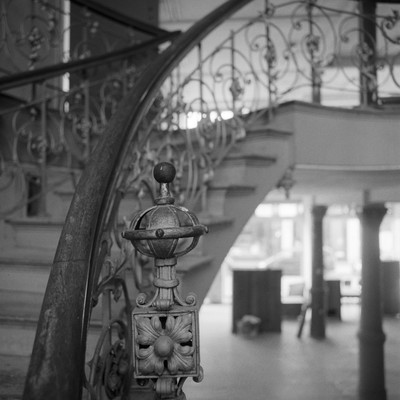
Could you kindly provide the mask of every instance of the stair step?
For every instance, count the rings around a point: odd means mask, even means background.
[[[246,139],[248,139],[254,136],[259,136],[261,135],[264,139],[267,138],[283,138],[283,139],[291,137],[293,134],[292,132],[285,130],[278,129],[267,127],[264,125],[260,124],[254,125],[256,124],[246,127]]]
[[[42,267],[47,267],[51,266],[55,253],[53,249],[35,249],[20,247],[11,247],[2,250],[0,254],[0,266],[8,265],[19,266]]]
[[[30,357],[13,356],[0,354],[0,361],[1,365],[0,374],[0,399],[15,400],[20,400],[24,389],[25,379],[28,368]]]
[[[251,185],[242,185],[232,184],[224,185],[213,185],[208,188],[207,199],[207,206],[208,210],[212,210],[212,214],[223,216],[227,198],[239,197],[243,197],[244,201],[246,196],[250,196],[255,192],[256,188]]]
[[[50,250],[26,249],[13,248],[3,252],[0,257],[0,318],[16,318],[25,321],[36,321],[39,315],[55,252]],[[197,255],[195,253],[186,256],[179,260],[177,269],[179,273],[185,274],[194,269],[206,266],[212,261],[212,257]],[[207,215],[207,225],[211,225],[210,221],[214,226],[227,223],[223,218],[212,218]]]
[[[38,320],[43,300],[44,293],[25,292],[21,292],[13,290],[10,291],[0,290],[0,303],[1,307],[0,312],[0,319],[7,319],[14,318],[22,322],[30,322]]]
[[[34,217],[30,218],[17,218],[9,219],[5,221],[13,227],[15,235],[15,249],[27,249],[27,251],[36,250],[39,255],[41,250],[54,252],[57,247],[64,221],[65,220],[56,220],[46,217]],[[207,217],[207,224],[220,224],[226,222],[223,217]],[[238,185],[234,186],[239,189]],[[1,262],[2,257],[0,257]]]
[[[221,185],[223,184],[217,185],[213,185],[213,184],[209,186],[209,191],[224,191],[228,192],[232,194],[245,194],[254,192],[255,188],[254,186],[250,185],[241,185],[237,184]]]
[[[281,149],[283,143],[289,143],[289,140],[293,137],[293,133],[289,131],[271,128],[260,125],[252,125],[246,129],[246,140],[236,144],[232,150],[231,154],[233,154],[237,157],[253,157],[262,156],[277,160],[281,154],[279,149]]]
[[[2,339],[0,342],[0,355],[21,356],[29,357],[31,354],[36,331],[36,324],[30,324],[24,325],[19,322],[15,323],[12,321],[4,321],[0,319],[1,322],[0,327],[0,336]]]
[[[2,265],[0,267],[0,291],[11,291],[33,293],[44,293],[47,283],[50,271],[51,265],[45,266],[31,266],[25,265],[23,266],[10,264],[6,266]]]
[[[56,220],[50,217],[32,217],[30,218],[17,218],[7,219],[6,222],[13,228],[15,236],[15,243],[16,247],[25,248],[30,248],[53,249],[55,250],[58,243],[64,221],[65,220]]]
[[[275,163],[277,158],[267,155],[261,155],[256,153],[250,154],[252,153],[234,153],[227,156],[222,164],[234,164],[232,163],[248,166],[267,166]]]
[[[241,152],[233,152],[227,157],[225,159],[215,172],[215,176],[213,182],[213,186],[228,185],[247,185],[249,169],[259,168],[266,168],[276,163],[276,157],[271,156],[254,152],[247,152],[245,153]]]
[[[0,356],[12,356],[29,357],[31,354],[35,337],[37,324],[37,320],[22,319],[18,318],[13,319],[0,317],[0,336],[2,339],[0,342]],[[94,353],[95,347],[101,332],[101,325],[91,325],[88,332],[87,347],[87,357],[91,357]]]
[[[0,259],[0,316],[12,316],[20,318],[38,318],[52,263],[54,252],[12,248],[2,252]]]

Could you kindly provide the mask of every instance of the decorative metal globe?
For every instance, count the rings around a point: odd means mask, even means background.
[[[200,236],[207,232],[207,228],[203,225],[199,224],[197,217],[185,208],[174,205],[174,199],[171,195],[169,189],[169,184],[174,180],[176,173],[174,166],[169,163],[163,162],[156,165],[153,171],[153,175],[156,181],[160,183],[160,196],[155,200],[156,205],[142,212],[139,212],[133,219],[130,225],[130,230],[122,233],[124,238],[130,240],[134,247],[143,254],[158,259],[167,259],[181,256],[192,250],[197,244]],[[184,238],[192,238],[191,242],[182,244]],[[182,248],[181,244],[186,246]]]

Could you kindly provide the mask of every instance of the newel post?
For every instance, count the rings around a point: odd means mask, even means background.
[[[139,252],[153,258],[156,274],[154,281],[155,293],[151,299],[147,299],[145,294],[140,294],[136,300],[136,307],[132,314],[133,334],[133,360],[134,378],[138,380],[153,380],[157,399],[174,399],[185,400],[186,397],[182,390],[183,382],[190,376],[197,382],[201,381],[203,374],[200,364],[198,314],[195,294],[190,294],[183,300],[178,291],[179,282],[176,276],[176,268],[177,258],[186,254],[196,246],[200,236],[207,232],[207,228],[200,224],[196,216],[183,207],[173,206],[174,200],[169,191],[169,186],[176,174],[174,166],[168,163],[158,163],[154,169],[154,177],[160,184],[160,196],[155,200],[156,205],[136,215],[132,220],[129,231],[122,232],[123,237],[129,240]]]

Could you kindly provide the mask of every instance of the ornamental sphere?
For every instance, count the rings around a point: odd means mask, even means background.
[[[159,163],[155,166],[153,171],[153,175],[157,182],[162,183],[169,183],[173,181],[175,177],[176,173],[176,169],[175,168],[171,163],[166,162],[162,162],[160,163]]]

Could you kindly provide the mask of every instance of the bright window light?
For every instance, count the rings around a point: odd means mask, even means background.
[[[297,204],[291,203],[280,203],[278,207],[278,212],[279,216],[285,218],[289,218],[297,216],[298,213]]]
[[[218,118],[218,113],[215,111],[211,111],[210,114],[210,120],[213,124]]]
[[[272,205],[270,204],[262,204],[258,205],[255,211],[255,215],[260,218],[268,218],[272,217],[273,213]]]
[[[224,110],[226,111],[222,111],[221,114],[222,119],[225,120],[233,118],[234,114],[233,115],[233,111],[229,110]]]
[[[188,129],[192,129],[197,127],[198,123],[201,119],[201,113],[199,112],[190,112],[187,114],[186,123],[186,128]]]

